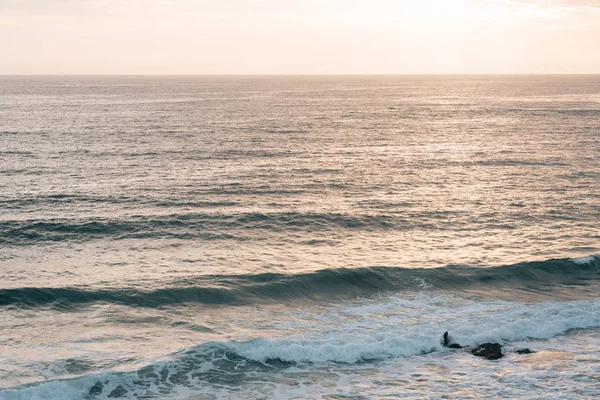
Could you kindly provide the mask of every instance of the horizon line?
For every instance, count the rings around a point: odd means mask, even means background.
[[[104,76],[108,77],[129,76],[156,76],[168,76],[175,77],[179,76],[216,77],[294,77],[312,76],[316,77],[337,76],[571,76],[575,75],[586,76],[591,76],[600,75],[600,72],[586,73],[581,73],[576,72],[572,73],[279,73],[221,74],[207,74],[201,73],[197,74],[191,73],[143,73],[139,74],[129,73],[85,73],[63,74],[36,74],[0,74],[0,77],[48,77],[89,76],[100,77]]]

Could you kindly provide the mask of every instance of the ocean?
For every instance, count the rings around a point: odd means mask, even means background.
[[[600,397],[600,76],[142,76],[0,77],[0,399],[389,399],[498,398],[575,399]],[[445,330],[458,343],[471,347],[489,341],[501,343],[506,356],[494,362],[440,345]],[[515,353],[526,346],[533,354]]]

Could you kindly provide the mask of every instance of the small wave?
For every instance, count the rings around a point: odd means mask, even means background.
[[[74,207],[80,204],[121,204],[134,205],[141,207],[154,206],[164,208],[180,207],[199,208],[220,208],[238,205],[239,203],[235,201],[205,201],[178,199],[158,199],[128,196],[93,196],[77,194],[51,194],[32,197],[8,198],[0,200],[0,206],[18,210],[25,209],[29,207],[33,207],[37,208],[46,206],[55,207],[61,205]],[[28,173],[31,171],[19,170],[1,170],[0,174],[10,174],[24,172]],[[24,224],[23,228],[28,228]],[[35,222],[44,222],[42,220]]]
[[[120,219],[70,220],[57,219],[47,220],[17,220],[0,222],[0,243],[22,246],[46,242],[73,240],[77,242],[98,238],[111,238],[115,239],[164,237],[189,238],[217,238],[223,234],[230,235],[232,230],[241,231],[252,229],[260,229],[274,231],[320,231],[332,229],[363,229],[367,230],[388,229],[406,229],[415,225],[419,221],[413,221],[399,217],[386,215],[364,215],[352,216],[347,214],[307,213],[290,212],[286,213],[271,213],[214,214],[204,213],[174,214],[159,216],[136,216]]]
[[[533,114],[543,115],[550,114],[563,114],[581,116],[585,116],[589,115],[591,116],[600,115],[600,109],[590,108],[567,108],[563,109],[555,108],[507,108],[503,110],[506,112],[511,112]]]
[[[307,130],[297,129],[274,128],[268,128],[263,130],[268,133],[287,134],[304,133],[308,133],[308,131]]]
[[[490,268],[481,268],[454,266],[430,269],[414,269],[394,267],[380,267],[349,269],[330,269],[301,274],[288,274],[268,273],[249,275],[209,275],[172,282],[160,289],[143,291],[125,288],[92,290],[87,288],[65,287],[0,289],[0,306],[16,305],[26,307],[52,306],[57,309],[69,310],[73,306],[84,305],[101,302],[120,304],[135,307],[159,307],[165,305],[192,303],[212,305],[241,305],[287,301],[306,300],[328,301],[366,296],[381,292],[449,290],[453,291],[474,289],[482,293],[509,288],[522,288],[533,295],[547,291],[548,287],[561,286],[562,290],[570,290],[577,296],[585,285],[597,283],[600,279],[600,257],[595,255],[579,259],[553,259],[544,261],[523,263]]]

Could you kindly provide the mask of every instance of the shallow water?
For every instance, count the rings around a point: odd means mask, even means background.
[[[472,397],[576,398],[600,396],[599,336],[600,220],[600,78],[596,76],[545,76],[349,77],[8,77],[0,78],[0,321],[0,399],[49,398],[413,398]],[[500,341],[508,357],[494,363],[440,347],[439,340],[445,329],[462,345]],[[519,356],[510,351],[523,346],[538,352]]]

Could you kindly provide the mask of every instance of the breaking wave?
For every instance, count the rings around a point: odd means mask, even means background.
[[[209,342],[188,348],[173,355],[166,361],[155,362],[131,372],[112,372],[84,375],[77,378],[57,380],[0,391],[0,397],[5,400],[22,399],[45,399],[172,398],[182,398],[200,388],[214,390],[225,387],[230,388],[253,383],[262,376],[272,376],[288,369],[318,374],[332,364],[376,363],[384,360],[422,355],[427,353],[452,351],[441,346],[440,337],[443,330],[449,329],[460,343],[473,346],[488,341],[501,342],[509,352],[514,347],[513,342],[534,339],[547,339],[571,330],[600,327],[600,300],[524,304],[504,301],[451,303],[451,299],[440,296],[421,296],[410,300],[393,298],[343,311],[355,314],[364,319],[355,325],[342,325],[334,329],[327,325],[318,327],[315,333],[301,337],[258,339],[241,342]],[[412,324],[400,324],[391,314],[403,306],[409,306],[408,316],[427,316]],[[383,322],[373,319],[372,313],[388,316]],[[328,321],[332,315],[322,315]],[[67,360],[72,364],[78,360]]]

